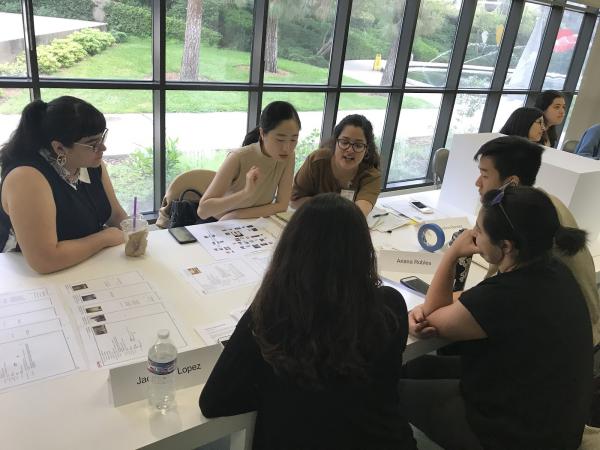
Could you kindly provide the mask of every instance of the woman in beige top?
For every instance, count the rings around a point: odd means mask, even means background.
[[[216,175],[200,201],[197,212],[199,217],[204,220],[212,218],[222,220],[263,217],[287,210],[291,194],[295,151],[301,125],[297,110],[289,103],[276,100],[265,107],[260,117],[259,126],[247,134],[241,148],[231,151],[219,169]]]
[[[292,207],[296,209],[305,202],[319,193],[336,192],[355,202],[365,216],[369,214],[377,200],[381,189],[381,173],[379,169],[379,157],[371,123],[362,115],[354,114],[345,117],[336,126],[333,133],[333,137],[320,148],[309,155],[295,176],[292,194]]]

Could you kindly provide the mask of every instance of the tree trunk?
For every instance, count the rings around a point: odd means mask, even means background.
[[[395,37],[387,58],[386,64],[380,85],[383,86],[391,86],[392,82],[396,60],[399,45],[400,35],[401,33],[399,29]]]
[[[187,7],[186,24],[183,53],[180,75],[180,80],[198,80],[198,75],[199,58],[201,35],[201,27],[203,11],[203,0],[188,0]]]
[[[277,73],[278,38],[278,18],[269,14],[267,22],[266,40],[265,49],[265,71],[272,73]]]

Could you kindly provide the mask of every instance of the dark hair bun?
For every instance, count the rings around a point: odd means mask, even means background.
[[[587,237],[587,232],[580,229],[560,226],[557,230],[555,236],[555,243],[559,250],[567,256],[571,256],[575,254],[586,245]]]

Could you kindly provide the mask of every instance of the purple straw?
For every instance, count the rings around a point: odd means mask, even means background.
[[[136,225],[137,207],[137,196],[134,196],[133,216],[133,228],[135,231]]]

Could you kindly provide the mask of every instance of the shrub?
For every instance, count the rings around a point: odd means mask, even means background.
[[[52,41],[50,45],[47,46],[47,51],[54,56],[61,68],[70,67],[87,56],[88,55],[85,49],[78,43],[68,38],[56,39]]]
[[[17,60],[13,62],[0,64],[0,76],[12,77],[13,76],[21,76],[27,73],[26,67],[25,63],[23,58],[23,60]]]
[[[223,37],[220,44],[222,47],[240,50],[241,51],[250,51],[252,42],[253,20],[251,12],[243,9],[232,7],[224,10],[221,31]]]
[[[414,41],[412,50],[416,61],[424,61],[422,62],[430,61],[435,58],[439,54],[438,50],[434,47],[425,42],[421,37],[416,37]]]
[[[105,7],[106,20],[111,30],[123,32],[139,36],[150,36],[152,31],[152,17],[150,8],[127,5],[117,1],[113,1]],[[166,17],[166,32],[167,36],[179,39],[183,39],[185,28],[185,21],[177,18]]]
[[[77,43],[90,55],[94,55],[102,51],[116,42],[116,40],[111,33],[103,32],[97,29],[88,28],[71,34],[68,38]]]
[[[33,0],[35,15],[40,16],[47,16],[65,18],[87,20],[93,20],[93,14],[94,2],[91,0]]]
[[[128,35],[125,33],[120,31],[112,30],[111,29],[110,34],[115,38],[115,42],[118,43],[126,42],[128,38]]]
[[[54,73],[60,69],[61,65],[55,55],[50,49],[50,45],[42,45],[37,47],[38,63],[39,71],[46,74]]]

